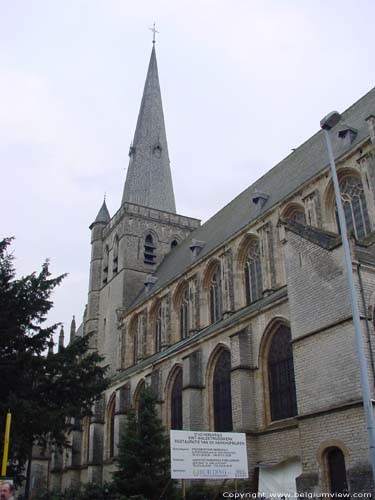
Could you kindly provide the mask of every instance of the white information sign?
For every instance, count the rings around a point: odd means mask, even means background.
[[[170,435],[171,465],[171,479],[205,479],[248,478],[248,466],[247,461],[246,438],[244,433],[234,433],[181,431],[171,430]]]

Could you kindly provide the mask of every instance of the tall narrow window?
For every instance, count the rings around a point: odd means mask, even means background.
[[[113,273],[117,273],[118,269],[118,259],[119,241],[117,234],[114,239],[113,248]]]
[[[231,379],[230,372],[231,368],[230,351],[224,350],[217,361],[215,366],[213,378],[214,426],[215,431],[222,432],[233,431],[232,416],[231,391]]]
[[[138,322],[139,318],[136,318],[135,322],[134,320],[133,323],[132,333],[133,339],[133,364],[136,364],[138,360]]]
[[[171,393],[171,429],[176,430],[183,430],[182,401],[182,369],[179,369],[177,374],[175,377]]]
[[[109,458],[110,458],[114,457],[115,445],[114,425],[115,417],[115,398],[113,397],[110,403],[108,410],[108,454]]]
[[[246,303],[249,305],[257,300],[262,297],[263,288],[262,279],[262,273],[260,256],[259,245],[259,240],[252,240],[251,242],[246,256],[244,269],[245,277]]]
[[[221,284],[220,269],[220,265],[218,265],[212,273],[209,288],[210,310],[210,316],[211,324],[221,319],[222,313],[222,305]]]
[[[282,324],[272,337],[268,354],[268,373],[269,391],[271,418],[274,421],[296,416],[297,412],[296,393],[291,335],[290,329]]]
[[[82,447],[82,464],[85,465],[89,463],[89,444],[90,422],[90,416],[85,416],[83,419],[83,423],[82,428],[83,426]]]
[[[156,260],[156,245],[155,247],[153,236],[150,234],[148,234],[145,239],[144,248],[144,263],[150,264],[154,264]]]
[[[338,447],[332,447],[327,449],[326,453],[327,473],[328,471],[330,492],[332,494],[347,493],[348,489],[347,478],[346,474],[345,459],[343,453]]]
[[[108,245],[106,245],[104,251],[103,270],[103,284],[106,284],[108,281],[108,271],[109,253],[109,249]]]
[[[182,292],[180,306],[180,338],[182,339],[187,337],[189,333],[189,292],[188,285],[186,285]]]
[[[161,305],[159,305],[156,312],[155,313],[154,330],[155,346],[155,352],[159,352],[161,351],[162,339],[162,310]]]
[[[364,239],[371,231],[371,226],[369,218],[365,196],[361,179],[354,176],[349,177],[345,177],[340,184],[340,188],[348,233],[353,234],[358,239]]]

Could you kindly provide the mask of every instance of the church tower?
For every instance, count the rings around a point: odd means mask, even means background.
[[[96,349],[103,355],[113,374],[120,369],[118,357],[119,335],[117,316],[130,306],[165,256],[194,229],[201,223],[197,220],[176,214],[175,202],[159,80],[155,46],[154,41],[149,64],[134,137],[129,153],[129,164],[120,208],[111,219],[105,201],[91,227],[91,242],[92,246],[88,306],[85,327],[85,333],[92,333],[92,347]]]

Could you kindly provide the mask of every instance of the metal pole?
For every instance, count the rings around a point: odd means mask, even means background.
[[[352,264],[347,234],[345,217],[342,203],[332,148],[329,132],[330,131],[324,128],[333,182],[339,222],[341,232],[347,275],[347,281],[350,292],[356,344],[360,371],[360,377],[362,389],[363,402],[364,406],[367,428],[371,462],[374,482],[375,482],[375,423],[368,374],[363,341],[361,330],[360,317],[354,283]]]
[[[4,442],[3,457],[2,461],[1,476],[5,477],[6,475],[8,458],[9,442],[10,435],[11,415],[10,410],[8,410],[6,421],[5,431]]]

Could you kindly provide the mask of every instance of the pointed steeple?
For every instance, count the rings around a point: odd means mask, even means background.
[[[128,202],[174,213],[176,212],[167,141],[159,81],[155,48],[155,44],[153,44],[146,80],[134,137],[129,153],[130,159],[122,200],[122,204]]]
[[[94,221],[90,226],[90,230],[94,224],[101,223],[107,224],[110,220],[110,215],[107,207],[106,204],[105,197],[102,205]]]

